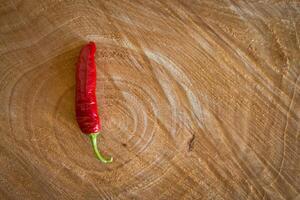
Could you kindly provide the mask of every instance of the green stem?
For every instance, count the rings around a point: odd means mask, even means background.
[[[113,159],[111,156],[109,159],[107,159],[98,151],[97,144],[97,139],[98,133],[94,133],[90,134],[90,139],[92,143],[93,149],[96,156],[101,162],[106,163],[110,163],[114,160]]]

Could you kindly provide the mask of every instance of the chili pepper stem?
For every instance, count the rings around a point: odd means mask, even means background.
[[[94,152],[96,156],[101,162],[106,163],[111,163],[113,161],[113,157],[111,157],[108,159],[103,156],[99,151],[97,147],[97,137],[99,133],[93,133],[89,135],[92,145]]]

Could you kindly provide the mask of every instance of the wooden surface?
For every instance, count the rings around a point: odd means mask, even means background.
[[[299,139],[300,121],[300,53],[299,49],[300,31],[300,1],[258,1],[212,0],[198,1],[187,0],[153,1],[96,0],[84,1],[60,0],[10,1],[2,0],[0,6],[0,137],[0,199],[123,199],[138,199],[173,200],[190,199],[261,200],[300,199],[300,143]],[[80,133],[74,117],[74,65],[81,47],[88,41],[95,41],[98,48],[96,53],[97,71],[97,97],[104,128],[98,145],[106,155],[113,155],[115,162],[106,166],[95,159],[88,137]]]

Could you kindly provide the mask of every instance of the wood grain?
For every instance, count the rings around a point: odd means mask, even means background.
[[[2,0],[0,7],[0,135],[0,199],[141,199],[174,200],[188,199],[261,200],[300,199],[300,143],[299,139],[300,121],[300,64],[299,38],[300,32],[300,3],[296,0],[249,1],[221,0],[183,0],[155,1],[96,0],[84,1],[64,0],[8,1]],[[103,152],[116,158],[113,164],[105,165],[95,159],[88,138],[80,132],[75,120],[74,106],[75,64],[80,49],[87,41],[95,41],[98,48],[96,53],[97,71],[97,97],[104,128],[99,143]]]

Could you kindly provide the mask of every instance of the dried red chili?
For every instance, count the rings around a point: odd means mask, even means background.
[[[98,159],[103,162],[106,163],[112,162],[112,157],[107,159],[98,151],[97,144],[97,137],[101,128],[101,122],[98,113],[96,97],[95,91],[96,89],[96,66],[94,57],[96,49],[96,46],[94,42],[90,42],[82,48],[80,54],[78,61],[76,65],[77,69],[76,70],[76,118],[79,126],[81,130],[84,134],[88,134],[92,143],[93,149]]]

